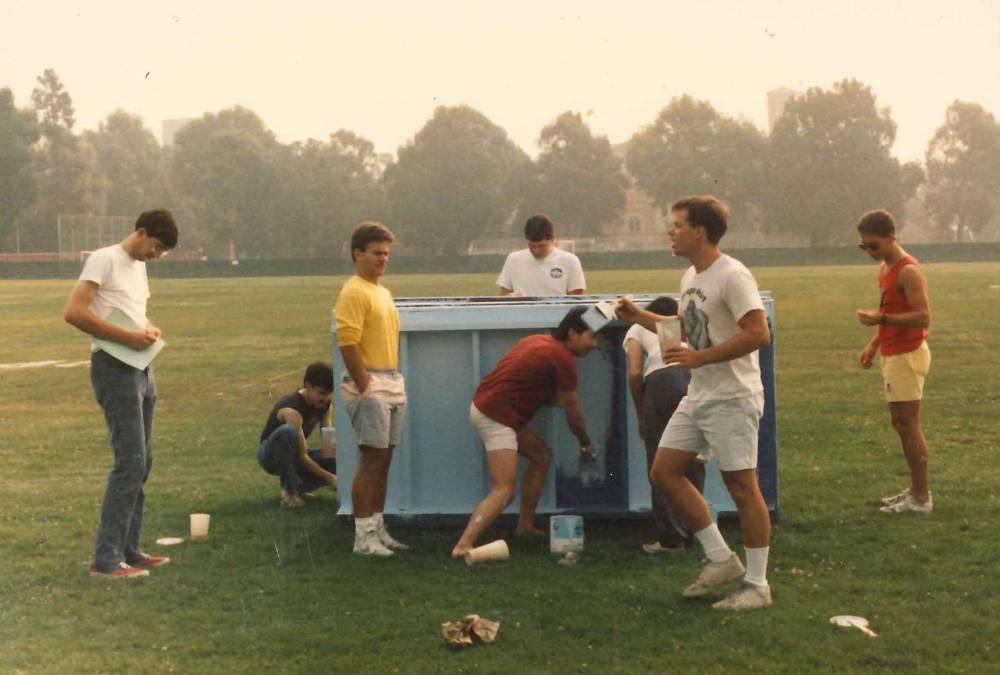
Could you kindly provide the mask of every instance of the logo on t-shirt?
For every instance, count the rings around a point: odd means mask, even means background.
[[[549,270],[550,276],[555,279],[560,279],[563,275],[563,271],[560,267],[555,267]]]
[[[708,326],[708,317],[702,310],[698,309],[693,301],[687,304],[684,313],[684,325],[688,343],[696,350],[702,350],[711,347],[712,343],[709,335]]]

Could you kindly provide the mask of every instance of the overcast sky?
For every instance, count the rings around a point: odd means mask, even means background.
[[[802,90],[853,76],[872,87],[881,106],[889,106],[898,125],[895,154],[903,160],[920,159],[948,104],[955,99],[977,102],[1000,116],[1000,0],[798,1],[767,0],[547,2],[543,0],[494,2],[377,1],[183,2],[0,0],[0,85],[12,88],[18,106],[28,107],[35,79],[47,66],[55,69],[72,97],[77,111],[77,130],[93,127],[117,107],[140,115],[159,138],[162,119],[192,117],[238,104],[254,109],[283,142],[323,137],[343,127],[372,140],[380,152],[393,152],[419,130],[438,105],[468,104],[486,114],[532,156],[540,129],[565,110],[582,111],[593,130],[618,144],[653,119],[672,97],[686,93],[710,101],[719,111],[767,126],[765,91],[781,86]]]

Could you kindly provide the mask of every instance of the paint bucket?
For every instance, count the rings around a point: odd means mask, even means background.
[[[582,516],[574,515],[558,515],[550,517],[550,552],[560,554],[570,552],[581,553],[584,548],[584,525]]]

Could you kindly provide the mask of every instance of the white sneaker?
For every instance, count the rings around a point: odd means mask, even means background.
[[[383,523],[376,532],[379,542],[387,548],[393,551],[404,551],[408,550],[409,546],[394,539],[388,532]]]
[[[881,503],[886,506],[894,504],[904,499],[910,495],[910,488],[908,487],[902,491],[898,494],[882,498]]]
[[[386,557],[394,555],[393,551],[386,547],[380,540],[376,531],[356,531],[355,543],[352,551],[356,554],[369,556]]]
[[[908,494],[898,501],[881,507],[879,510],[885,513],[902,513],[911,512],[923,514],[930,514],[933,509],[933,500],[929,494],[927,503],[919,503],[912,495]]]
[[[709,562],[704,565],[696,580],[682,592],[683,597],[690,598],[702,597],[719,589],[729,582],[742,578],[745,573],[745,569],[736,553],[732,552],[730,557],[726,560],[721,562]]]
[[[377,517],[376,532],[380,543],[387,548],[394,551],[403,551],[408,550],[409,546],[396,540],[389,534],[385,525],[383,516],[380,513]]]
[[[744,581],[740,588],[725,598],[713,604],[712,609],[741,610],[761,608],[771,606],[772,602],[769,586],[759,586]]]

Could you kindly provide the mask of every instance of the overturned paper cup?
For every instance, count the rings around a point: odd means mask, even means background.
[[[509,548],[506,542],[501,539],[472,549],[464,554],[464,558],[466,565],[472,565],[491,561],[504,560],[509,559],[510,555]]]
[[[207,539],[209,530],[210,518],[209,514],[196,513],[190,515],[190,535],[192,541],[198,541]]]

